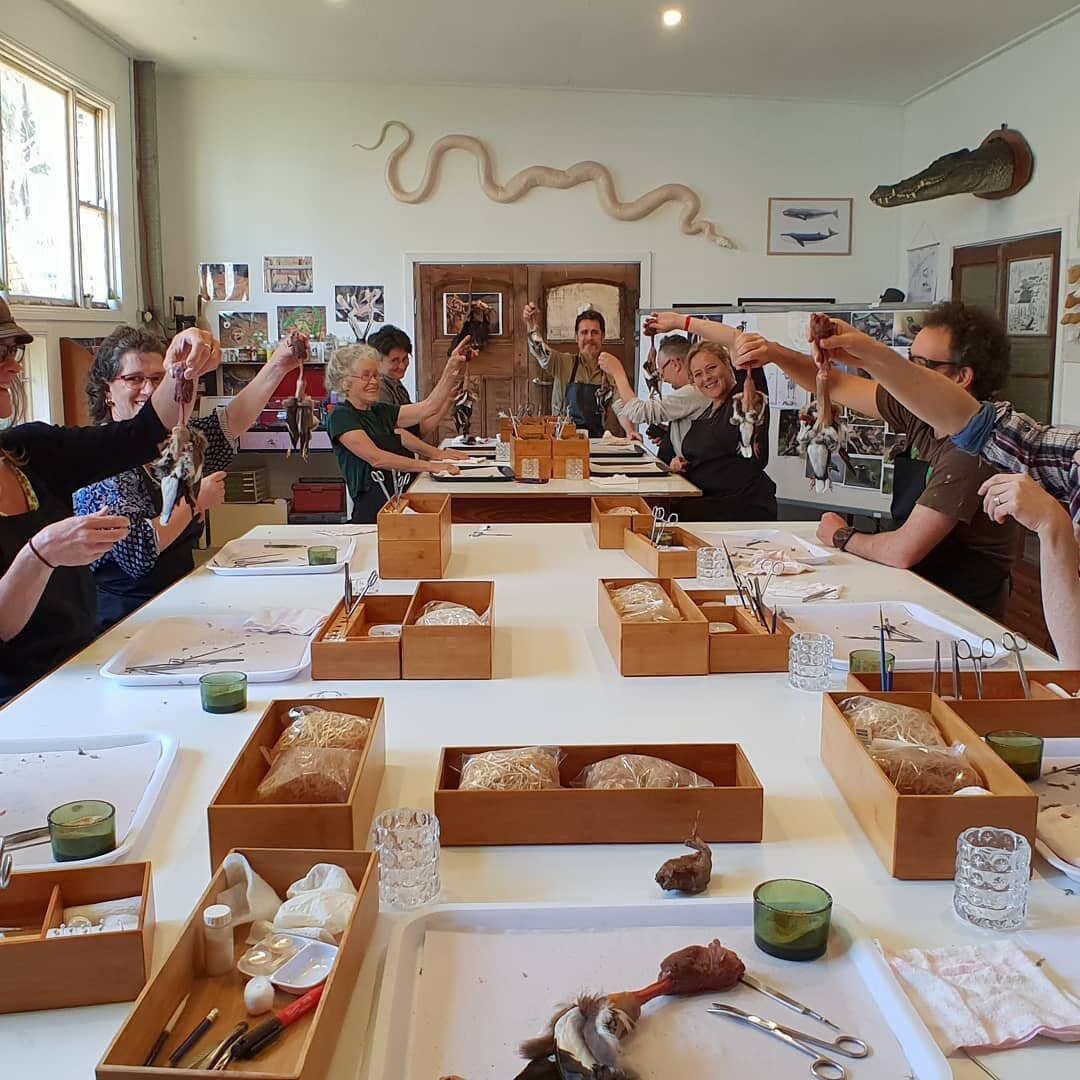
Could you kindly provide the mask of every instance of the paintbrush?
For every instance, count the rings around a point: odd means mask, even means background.
[[[150,1052],[144,1062],[144,1067],[153,1066],[163,1047],[171,1035],[174,1028],[186,1006],[190,995],[185,995],[158,1036]]]
[[[886,661],[885,636],[885,622],[882,608],[879,604],[879,627],[880,661],[880,678],[879,683],[881,692],[886,692],[890,689]]]
[[[747,602],[744,596],[742,587],[735,569],[731,555],[725,541],[721,539],[721,545],[726,557],[731,575],[734,582],[740,598],[741,606],[748,607]]]

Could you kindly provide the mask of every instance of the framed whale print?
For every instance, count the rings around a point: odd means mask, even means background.
[[[820,255],[849,256],[852,250],[852,198],[769,198],[767,255]]]

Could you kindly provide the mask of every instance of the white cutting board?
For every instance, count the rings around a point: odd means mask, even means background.
[[[238,539],[228,542],[206,565],[210,571],[221,576],[241,576],[302,575],[338,573],[351,561],[355,550],[355,539],[334,537],[338,560],[331,564],[311,566],[308,562],[307,547],[312,546],[331,546],[325,537],[290,537],[286,540],[276,539]],[[238,567],[236,561],[262,556],[272,557],[274,562]],[[273,546],[283,544],[298,545],[285,548]]]

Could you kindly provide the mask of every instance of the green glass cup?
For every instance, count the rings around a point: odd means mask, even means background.
[[[314,566],[334,565],[338,560],[338,548],[333,545],[314,545],[307,548],[308,564]]]
[[[785,960],[806,961],[820,958],[826,951],[830,932],[832,899],[828,892],[813,883],[791,879],[774,879],[758,885],[753,894],[754,942],[765,953]]]
[[[1042,737],[1016,730],[1000,730],[989,733],[984,737],[986,742],[1004,762],[1010,766],[1019,777],[1025,780],[1035,780],[1040,779],[1044,744]]]
[[[881,656],[880,649],[858,649],[849,652],[849,668],[851,674],[880,674],[881,666]],[[886,670],[891,678],[895,669],[895,658],[892,653],[886,652],[885,657]]]
[[[213,672],[201,676],[199,681],[202,707],[205,712],[217,714],[233,713],[243,711],[247,704],[247,675],[242,672]]]
[[[53,856],[56,863],[94,858],[116,849],[116,833],[115,808],[111,803],[101,800],[83,800],[62,805],[50,811],[47,819]]]

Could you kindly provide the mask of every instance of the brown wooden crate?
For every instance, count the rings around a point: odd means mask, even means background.
[[[493,676],[494,583],[489,581],[421,581],[406,616],[402,634],[402,676],[407,679],[488,679]],[[479,615],[490,612],[488,624],[476,626],[424,626],[415,624],[426,604],[437,599],[467,605]]]
[[[401,679],[401,638],[373,638],[366,636],[372,624],[402,624],[412,599],[411,595],[375,594],[367,597],[359,604],[348,621],[345,640],[327,640],[343,610],[343,600],[338,603],[312,643],[311,673],[314,680],[335,680]]]
[[[791,626],[782,618],[777,620],[777,632],[773,634],[767,632],[746,608],[727,604],[727,598],[733,594],[731,590],[691,590],[686,594],[699,609],[708,622],[724,622],[735,625],[736,633],[709,633],[709,673],[751,673],[787,670],[790,641],[792,634]],[[772,609],[766,608],[771,618]]]
[[[649,536],[652,522],[651,517],[647,523],[637,518],[633,519],[632,528],[628,528],[623,535],[623,546],[625,553],[635,560],[653,577],[692,579],[697,575],[697,549],[709,546],[707,542],[679,526],[671,528],[672,538],[678,546],[686,547],[686,551],[673,551],[659,548],[650,541]]]
[[[600,549],[623,549],[623,533],[639,522],[646,533],[652,520],[650,507],[641,496],[598,496],[591,499],[591,520],[592,532]],[[619,506],[630,506],[639,512],[634,515],[612,515],[605,512]]]

